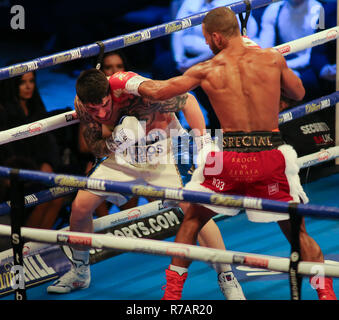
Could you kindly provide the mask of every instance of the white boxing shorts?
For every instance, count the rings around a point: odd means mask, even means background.
[[[164,187],[175,188],[183,187],[186,182],[190,180],[192,172],[193,159],[187,156],[188,150],[178,150],[177,140],[175,136],[170,136],[170,130],[174,128],[171,132],[176,132],[187,141],[189,136],[187,132],[183,129],[177,119],[175,118],[167,128],[166,137],[157,141],[140,146],[132,147],[122,154],[117,154],[113,153],[98,164],[89,176],[91,178],[123,182],[138,180],[142,179],[149,185]],[[106,200],[120,206],[126,203],[131,197],[131,195],[116,193],[111,193],[89,190],[87,191],[100,196],[104,196]],[[186,153],[184,161],[177,157],[179,152]]]

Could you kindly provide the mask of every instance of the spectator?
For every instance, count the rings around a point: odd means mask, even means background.
[[[262,48],[272,47],[313,34],[315,31],[317,21],[323,8],[320,2],[313,0],[286,0],[269,5],[264,12],[262,17],[261,28],[258,41]],[[292,54],[286,56],[287,64],[301,79],[305,88],[306,92],[304,100],[306,102],[319,97],[320,93],[318,80],[314,71],[310,63],[311,47],[302,51]]]
[[[296,150],[299,157],[310,154],[335,146],[335,108],[327,108],[315,113],[307,114],[304,116],[280,125],[279,128],[286,143],[291,144]],[[289,12],[285,7],[291,9],[291,5],[286,1],[281,4],[277,3],[271,6],[271,10],[272,18],[269,11],[265,12],[262,21],[266,20],[266,27],[267,33],[265,36],[267,40],[269,34],[272,39],[272,34],[267,21],[274,20],[277,15],[272,12],[274,8],[276,12],[280,7],[280,12],[279,25],[281,22],[281,34],[285,36],[285,41],[289,41],[295,38],[306,36],[311,33],[315,32],[314,28],[318,26],[324,28],[323,21],[327,30],[331,25],[336,25],[336,17],[332,17],[333,23],[329,17],[333,14],[333,8],[336,3],[328,3],[325,7],[326,18],[322,15],[324,8],[317,2],[313,0],[304,0],[297,9],[296,14],[300,14],[304,11],[304,19],[299,20],[300,16],[295,16],[294,12]],[[329,63],[335,65],[335,41],[331,41],[325,45],[319,45],[299,53],[286,62],[291,65],[296,60],[307,62],[307,66],[296,71],[301,70],[300,74],[306,87],[308,99],[303,99],[307,101],[317,98],[335,91],[333,80],[332,91],[328,85],[331,82],[321,79],[320,73],[322,68]],[[321,165],[300,170],[300,175],[303,182],[323,175],[329,167],[334,166],[330,161]],[[283,27],[283,23],[290,25],[287,33]],[[310,78],[305,80],[305,74],[311,74]],[[333,52],[328,51],[327,45],[332,47]],[[290,107],[296,106],[293,101],[289,103]],[[291,15],[290,21],[286,20],[287,14]],[[315,79],[312,85],[309,85],[311,79]],[[308,128],[317,128],[313,130],[308,130]],[[328,9],[332,7],[332,12]]]
[[[336,89],[335,83],[336,77],[336,41],[332,40],[322,45],[317,46],[312,48],[311,59],[311,64],[317,75],[319,80],[321,91],[321,96],[327,95],[333,93]],[[328,29],[337,26],[337,6],[336,2],[328,2],[323,4],[325,13],[323,21],[325,24],[323,29]],[[319,24],[321,27],[321,20]],[[324,30],[319,29],[320,32]]]
[[[203,35],[201,25],[198,25],[172,34],[172,47],[176,68],[179,73],[182,73],[195,64],[211,58],[213,54],[209,47],[206,43]],[[176,19],[181,19],[192,15],[211,10],[214,8],[228,5],[234,2],[230,0],[195,0],[197,1],[184,0],[177,14]],[[219,122],[212,107],[211,106],[208,98],[202,89],[199,86],[194,92],[198,100],[207,112],[208,121],[207,121],[207,128],[211,129],[220,128]],[[258,29],[256,21],[251,15],[247,24],[247,35],[252,39],[256,37]]]
[[[9,199],[8,194],[8,180],[6,179],[0,178],[0,203],[4,203],[3,202],[8,200]],[[7,249],[11,247],[11,242],[9,238],[10,237],[0,237],[0,251],[2,251]],[[5,115],[5,111],[4,107],[0,104],[0,131],[1,131],[5,130],[6,124],[7,123],[6,118],[1,115]],[[11,224],[10,215],[8,214],[4,215],[0,213],[0,224],[10,225]],[[5,153],[6,155],[5,149],[7,149],[2,146],[0,146],[0,165],[4,165]]]
[[[110,76],[115,73],[119,71],[125,71],[130,69],[130,67],[126,57],[122,51],[123,50],[117,50],[115,51],[109,52],[105,54],[104,55],[101,67],[101,70],[107,75],[105,76]]]
[[[6,130],[43,119],[48,116],[36,85],[36,74],[33,72],[29,72],[24,75],[1,81],[0,86],[0,103],[4,106],[0,110],[1,126],[1,130]],[[59,164],[59,150],[53,133],[46,133],[25,139],[16,141],[0,146],[0,160],[2,165],[12,167],[38,170],[51,173],[55,171]],[[50,229],[53,227],[63,203],[63,197],[49,202],[44,203],[26,211],[27,213],[26,226],[39,228]],[[46,188],[46,186],[34,183],[29,183],[25,193],[32,193]]]

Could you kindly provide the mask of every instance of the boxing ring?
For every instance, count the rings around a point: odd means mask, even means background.
[[[46,276],[39,287],[36,282],[29,290],[33,292],[34,299],[123,299],[160,299],[163,271],[169,263],[169,256],[183,257],[196,261],[190,269],[190,274],[202,274],[198,281],[216,284],[214,271],[208,271],[207,263],[231,263],[240,272],[282,277],[278,280],[280,286],[285,288],[284,299],[288,299],[289,293],[293,300],[300,300],[300,291],[309,292],[300,282],[301,276],[318,275],[320,271],[326,276],[339,277],[339,256],[321,263],[301,262],[297,239],[293,241],[291,248],[277,227],[270,224],[251,224],[241,215],[228,219],[218,216],[216,220],[225,240],[226,247],[248,249],[243,251],[209,249],[196,246],[173,243],[173,236],[164,240],[146,239],[131,237],[125,234],[111,235],[98,233],[109,227],[119,225],[127,220],[136,221],[154,216],[160,213],[171,215],[173,210],[179,216],[178,208],[163,208],[161,200],[188,201],[236,208],[272,211],[290,216],[294,223],[292,231],[296,239],[299,231],[300,217],[304,216],[312,229],[332,230],[334,235],[339,232],[335,220],[339,218],[339,206],[335,196],[335,186],[330,189],[326,199],[315,199],[312,203],[312,196],[316,191],[312,191],[310,196],[311,204],[292,205],[285,202],[231,195],[207,193],[145,185],[144,181],[137,181],[125,183],[88,178],[80,176],[57,174],[51,174],[35,171],[0,167],[0,177],[10,179],[14,190],[11,201],[0,204],[0,215],[10,213],[12,217],[12,226],[0,225],[0,236],[11,237],[14,254],[12,258],[8,252],[0,256],[0,261],[6,261],[7,266],[34,266],[31,256],[53,247],[82,244],[97,250],[113,249],[125,253],[92,265],[93,278],[91,287],[98,288],[96,282],[105,281],[103,277],[110,277],[105,270],[113,268],[118,265],[126,265],[126,271],[120,269],[112,280],[112,285],[101,290],[113,290],[116,294],[106,296],[94,293],[95,297],[90,298],[91,288],[82,291],[60,296],[50,295],[41,292],[41,288],[45,288],[47,280],[55,279],[58,274],[51,272],[49,265],[45,267]],[[135,216],[131,211],[121,212],[94,220],[95,234],[76,233],[66,230],[45,230],[22,227],[21,221],[23,208],[37,205],[75,192],[80,189],[123,193],[159,199],[136,209],[139,213]],[[115,38],[0,69],[0,80],[69,61],[98,55],[102,51],[107,52],[153,39],[187,28],[201,24],[206,12]],[[75,111],[71,111],[15,128],[0,132],[0,145],[78,123]],[[279,124],[287,122],[335,105],[339,100],[339,91],[330,94],[279,114]],[[283,55],[291,54],[338,38],[339,27],[335,27],[298,40],[274,47]],[[317,165],[339,157],[339,145],[299,158],[297,163],[301,169]],[[119,276],[129,272],[133,274],[139,272],[151,284],[135,292],[128,283],[126,290],[130,287],[131,293],[122,292]],[[34,194],[24,195],[22,188],[23,181],[35,181],[46,185],[47,189]],[[197,290],[188,291],[193,280],[189,280],[185,286],[183,299],[203,299],[216,297],[209,292],[206,296],[199,298]],[[14,288],[9,295],[4,295],[5,299],[9,298],[26,299],[26,286]],[[263,7],[275,1],[261,0],[249,1],[252,9]],[[246,11],[246,3],[238,2],[229,6],[237,14]],[[334,244],[336,237],[330,240],[328,234],[325,239],[331,243],[333,251],[339,247]],[[337,177],[321,179],[320,184],[330,180],[331,187]],[[271,249],[268,245],[266,237],[257,236],[261,233],[270,235]],[[8,275],[12,281],[20,280],[17,273]],[[132,276],[128,274],[127,279],[134,281],[141,276]],[[334,289],[339,289],[339,281],[334,279]],[[26,283],[29,279],[28,273],[34,274],[32,270],[25,274]],[[256,299],[254,293],[249,295],[245,292],[246,297]],[[158,290],[153,294],[145,293],[148,290]],[[272,243],[279,243],[275,247],[280,249],[275,251]],[[140,262],[141,270],[138,270],[136,261]],[[25,244],[29,243],[27,251],[23,250]],[[118,287],[117,291],[110,287],[114,285]],[[192,294],[184,296],[186,290]],[[113,260],[112,267],[106,267]],[[173,216],[171,221],[179,221]],[[325,247],[320,240],[320,248]],[[49,270],[51,277],[47,277]]]

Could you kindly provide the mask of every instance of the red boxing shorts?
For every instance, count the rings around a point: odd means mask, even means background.
[[[307,203],[308,199],[302,188],[299,177],[299,168],[297,164],[297,155],[295,151],[291,146],[284,144],[279,132],[253,132],[249,133],[239,132],[223,133],[223,151],[213,151],[208,153],[203,164],[198,167],[194,172],[191,181],[186,185],[185,189],[200,191],[229,194],[268,199],[273,200],[299,203],[301,198],[303,203]],[[255,222],[269,222],[290,219],[287,214],[261,212],[256,210],[246,210],[249,220]],[[240,209],[201,204],[217,213],[229,215],[236,215]]]

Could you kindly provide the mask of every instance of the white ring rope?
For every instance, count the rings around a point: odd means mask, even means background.
[[[297,163],[300,169],[306,168],[309,167],[323,163],[328,161],[333,160],[338,157],[339,157],[339,146],[335,146],[327,149],[323,149],[315,153],[314,153],[300,157],[297,159]]]
[[[57,115],[35,122],[27,124],[0,132],[0,145],[41,134],[50,131],[66,126],[73,124],[79,123],[75,111],[70,111]],[[339,157],[339,146],[321,150],[315,153],[300,157],[297,161],[299,168],[304,168],[312,166],[328,161],[332,160]]]
[[[80,122],[75,111],[69,111],[64,113],[26,124],[13,128],[6,130],[0,132],[0,145],[5,144],[10,142],[27,138],[44,133],[73,124]]]
[[[99,218],[93,219],[93,229],[95,233],[99,232],[124,223],[133,221],[138,219],[142,219],[162,212],[160,210],[164,209],[161,199],[156,201],[150,202],[144,205],[125,210],[104,216]],[[30,255],[32,255],[39,251],[45,249],[47,246],[44,244],[32,242],[29,242],[24,245],[29,248],[29,252],[26,252]],[[13,249],[8,249],[0,252],[0,266],[6,260],[13,257]],[[69,226],[66,227],[59,230],[69,231]]]
[[[74,124],[79,122],[75,111],[70,111],[62,114],[24,125],[14,128],[6,130],[0,132],[0,145],[17,140],[26,138],[60,128],[69,125]],[[274,47],[277,50],[284,56],[315,46],[337,39],[339,36],[339,27],[334,27],[311,35]]]
[[[114,249],[118,250],[166,256],[171,256],[212,263],[225,263],[246,265],[281,272],[290,272],[290,259],[272,256],[214,249],[164,241],[118,237],[111,235],[70,232],[65,228],[61,230],[47,230],[21,227],[21,236],[27,240],[35,241],[52,244],[75,245],[80,244],[88,247]],[[50,131],[72,124],[79,123],[75,111],[70,111],[56,116],[40,120],[36,122],[0,132],[0,145],[17,140],[29,137]],[[339,35],[339,26],[274,47],[284,56],[337,39]],[[320,268],[325,276],[339,277],[339,267],[324,263],[305,262],[301,261],[298,265],[298,274],[305,275],[318,275]],[[298,167],[303,168],[334,159],[339,156],[339,146],[298,158]],[[103,230],[113,222],[126,217],[128,209],[119,213],[98,219],[94,225],[94,231]],[[11,226],[0,225],[0,235],[11,236]],[[147,205],[156,205],[158,211],[160,201],[155,201]],[[153,211],[153,207],[148,210]]]
[[[316,46],[321,45],[327,42],[337,39],[339,36],[339,27],[337,26],[308,36],[289,42],[273,47],[277,50],[284,56]]]
[[[56,243],[66,245],[83,245],[87,247],[114,249],[122,251],[137,252],[155,255],[171,256],[211,263],[223,263],[247,265],[282,272],[289,272],[290,259],[272,256],[232,251],[227,251],[218,249],[204,248],[196,246],[170,242],[159,240],[127,238],[109,235],[85,233],[65,231],[60,230],[56,231],[22,227],[21,232],[22,237],[29,240],[47,243]],[[298,263],[298,273],[304,275],[317,275],[320,269],[324,272],[323,275],[334,277],[339,277],[339,269],[337,266],[325,263],[303,262]],[[0,225],[0,234],[7,236],[11,236],[11,226]]]

